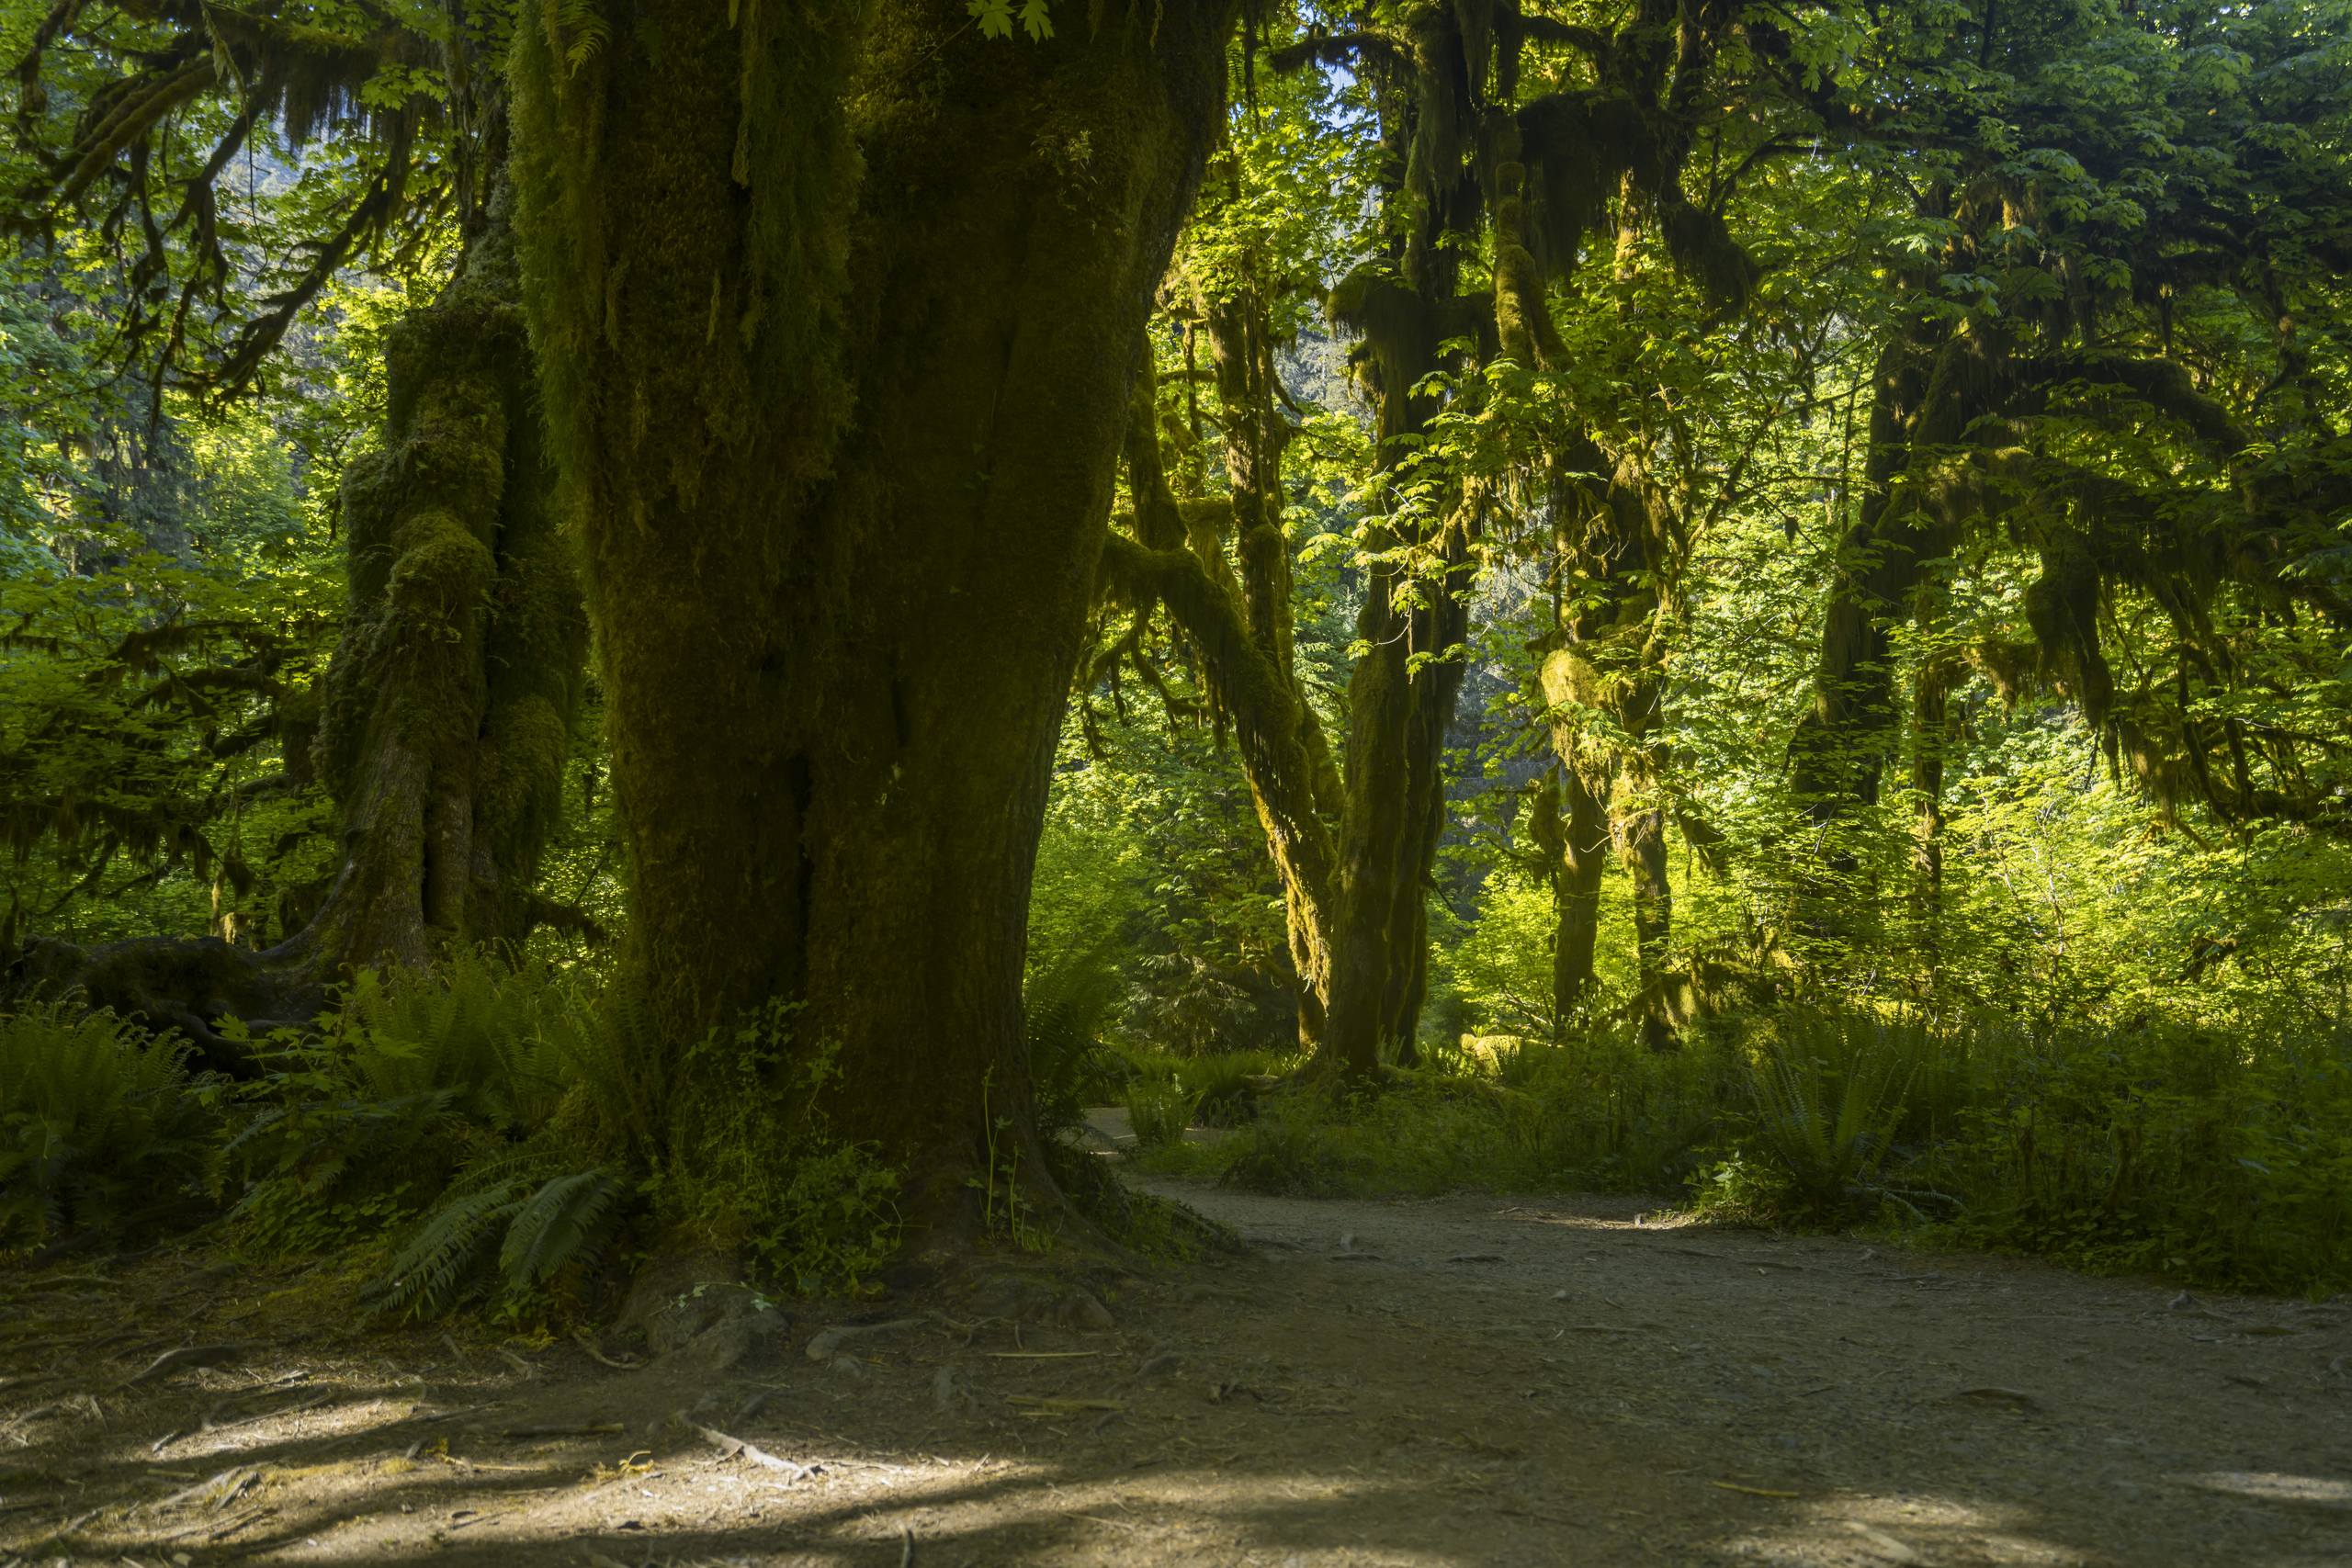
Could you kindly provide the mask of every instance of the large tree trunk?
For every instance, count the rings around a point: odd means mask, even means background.
[[[965,1229],[994,1120],[999,1148],[1030,1140],[1019,1003],[1026,901],[1055,737],[1088,605],[1141,330],[1216,119],[1230,6],[1216,3],[1121,11],[1040,43],[982,40],[956,0],[887,0],[867,28],[838,9],[673,0],[615,13],[602,44],[574,68],[560,36],[526,39],[518,72],[532,302],[562,468],[578,493],[634,877],[629,961],[676,1048],[770,997],[795,1001],[796,1055],[835,1061],[830,1123],[910,1172],[910,1213],[932,1232]]]
[[[345,861],[308,927],[267,956],[321,980],[371,963],[424,965],[439,947],[519,943],[533,925],[537,862],[557,817],[585,652],[586,626],[575,575],[552,508],[506,200],[502,194],[444,295],[395,324],[386,343],[390,411],[382,447],[348,466],[342,487],[350,569],[350,618],[323,680],[311,757],[341,809]]]

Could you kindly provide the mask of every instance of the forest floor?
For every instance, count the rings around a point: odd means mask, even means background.
[[[644,1369],[615,1370],[573,1342],[499,1341],[492,1329],[365,1332],[348,1322],[346,1286],[168,1254],[0,1281],[0,1563],[437,1562],[486,1568],[671,1564],[2352,1564],[2352,1303],[2187,1296],[2165,1285],[2081,1278],[2031,1262],[1655,1223],[1620,1199],[1317,1201],[1159,1187],[1238,1231],[1249,1252],[1128,1283],[1111,1296],[1112,1327],[1053,1327],[936,1312],[808,1350],[837,1314],[795,1305],[793,1329],[736,1361],[691,1348]]]

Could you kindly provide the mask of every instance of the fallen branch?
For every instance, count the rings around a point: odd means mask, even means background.
[[[787,1474],[794,1480],[804,1479],[820,1472],[820,1466],[804,1466],[771,1454],[746,1440],[698,1424],[680,1413],[676,1418],[680,1424],[719,1450],[722,1459],[740,1457],[763,1468]]]

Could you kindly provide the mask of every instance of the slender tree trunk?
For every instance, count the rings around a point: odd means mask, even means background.
[[[1996,328],[1957,333],[1922,317],[1888,343],[1876,364],[1865,480],[1856,520],[1843,543],[1825,615],[1815,681],[1815,702],[1792,738],[1792,789],[1817,829],[1798,891],[1800,924],[1820,935],[1851,933],[1854,907],[1869,903],[1849,882],[1858,859],[1838,834],[1879,798],[1885,771],[1899,756],[1904,739],[1897,705],[1892,628],[1918,611],[1929,562],[1947,552],[1958,530],[1988,499],[1958,454],[1974,421],[2001,405],[2013,378],[2005,343]]]
[[[1467,571],[1467,544],[1456,518],[1440,525],[1437,575],[1409,588],[1397,568],[1384,563],[1370,570],[1356,637],[1366,647],[1351,677],[1346,805],[1340,829],[1330,1004],[1321,1062],[1329,1069],[1358,1077],[1377,1073],[1382,1046],[1391,1046],[1407,1065],[1415,1059],[1415,1032],[1426,987],[1426,894],[1443,818],[1442,771],[1444,738],[1462,681],[1460,660],[1434,658],[1461,642],[1467,613],[1456,592]]]
[[[1923,559],[1909,508],[1887,514],[1894,488],[1907,461],[1910,430],[1926,387],[1921,348],[1910,334],[1902,334],[1884,347],[1874,369],[1865,470],[1855,517],[1842,543],[1816,658],[1813,707],[1801,718],[1792,743],[1792,790],[1816,823],[1827,828],[1852,808],[1875,803],[1886,754],[1886,731],[1893,719],[1889,619],[1906,601]]]
[[[1925,660],[1915,677],[1911,788],[1913,798],[1913,918],[1931,976],[1939,965],[1944,857],[1944,787],[1947,763],[1953,738],[1950,697],[1955,673],[1949,660]]]
[[[1653,1050],[1670,1049],[1673,1038],[1663,1008],[1663,985],[1671,934],[1672,904],[1663,811],[1654,805],[1637,804],[1632,799],[1632,782],[1629,773],[1620,773],[1611,831],[1621,847],[1631,874],[1638,979],[1644,1004],[1641,1025],[1645,1043]]]
[[[1555,1037],[1564,1037],[1570,1021],[1582,1010],[1595,984],[1600,887],[1608,850],[1609,831],[1605,809],[1575,770],[1563,763],[1549,778],[1551,829],[1536,834],[1551,860],[1555,926],[1553,953],[1553,1006]]]
[[[1286,695],[1286,710],[1276,720],[1295,737],[1282,749],[1285,758],[1295,750],[1306,768],[1306,797],[1297,800],[1268,765],[1273,759],[1261,748],[1244,748],[1244,767],[1284,893],[1288,945],[1300,983],[1299,1044],[1310,1053],[1319,1049],[1329,1006],[1332,877],[1331,849],[1325,834],[1306,835],[1295,818],[1304,810],[1324,819],[1342,808],[1339,779],[1323,728],[1295,672],[1292,563],[1283,523],[1283,496],[1281,460],[1291,434],[1276,407],[1272,334],[1267,300],[1252,287],[1228,296],[1201,300],[1223,419],[1238,592],[1250,638]]]
[[[1216,120],[1231,8],[1214,4],[1119,12],[1038,44],[980,40],[955,0],[886,0],[866,28],[847,9],[675,0],[612,16],[608,37],[575,71],[560,35],[526,38],[518,72],[535,334],[547,369],[560,461],[578,491],[634,875],[630,962],[677,1046],[772,996],[797,1002],[796,1050],[836,1062],[831,1124],[910,1170],[910,1212],[933,1234],[969,1231],[977,1206],[967,1185],[991,1150],[1034,1146],[1019,1031],[1024,914],[1055,736],[1082,633],[1142,327]],[[1023,1176],[1052,1191],[1035,1158]]]
[[[1155,454],[1130,457],[1139,543],[1112,537],[1105,576],[1137,606],[1164,601],[1198,651],[1221,708],[1234,719],[1240,761],[1284,887],[1291,946],[1302,980],[1302,1044],[1315,1051],[1318,1069],[1369,1077],[1377,1071],[1381,1046],[1393,1041],[1407,1062],[1426,988],[1426,892],[1443,821],[1442,745],[1461,676],[1458,660],[1412,667],[1414,649],[1439,650],[1460,642],[1467,628],[1459,592],[1468,570],[1466,538],[1458,531],[1437,540],[1442,589],[1395,604],[1396,568],[1377,569],[1358,628],[1368,647],[1351,679],[1348,762],[1343,789],[1315,716],[1285,658],[1291,644],[1287,555],[1276,577],[1263,501],[1245,502],[1261,520],[1241,535],[1243,567],[1238,581],[1203,558],[1200,540],[1173,548],[1179,503],[1168,493]],[[1237,472],[1264,474],[1246,462]],[[1262,499],[1266,478],[1251,486]]]
[[[1678,558],[1679,518],[1631,454],[1612,464],[1589,437],[1571,452],[1575,467],[1610,478],[1560,484],[1554,496],[1560,573],[1577,583],[1578,592],[1558,598],[1552,647],[1537,674],[1557,757],[1604,827],[1599,835],[1624,859],[1633,883],[1637,981],[1644,1037],[1654,1050],[1671,1046],[1665,976],[1672,932],[1672,897],[1668,865],[1668,810],[1661,793],[1668,767],[1662,662],[1667,649],[1657,629],[1661,593],[1668,586]],[[1611,742],[1596,743],[1578,712],[1606,715]]]

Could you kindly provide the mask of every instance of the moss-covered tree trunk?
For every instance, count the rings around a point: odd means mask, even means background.
[[[1792,738],[1792,787],[1816,829],[1797,889],[1799,924],[1817,936],[1851,935],[1855,910],[1870,902],[1850,882],[1858,860],[1846,836],[1855,818],[1878,802],[1886,770],[1897,761],[1905,745],[1893,633],[1931,591],[1927,570],[1987,502],[1982,480],[1961,449],[1976,420],[1999,408],[2015,379],[2005,335],[1978,322],[1960,333],[1923,317],[1890,340],[1874,367],[1866,469],[1853,523],[1841,545],[1818,646],[1813,702]]]
[[[1659,630],[1662,599],[1678,579],[1680,519],[1632,454],[1614,462],[1587,436],[1569,444],[1566,468],[1594,478],[1558,482],[1553,491],[1556,564],[1563,590],[1555,594],[1554,628],[1537,678],[1555,754],[1567,779],[1571,825],[1581,811],[1590,824],[1572,833],[1579,855],[1566,886],[1598,885],[1605,852],[1623,857],[1632,882],[1637,983],[1643,1036],[1657,1050],[1673,1043],[1666,1009],[1666,972],[1672,935],[1672,893],[1668,863],[1668,739],[1664,670],[1667,644]],[[1562,904],[1558,942],[1565,951],[1590,950],[1585,899],[1579,894]]]
[[[363,965],[424,966],[447,949],[519,944],[548,908],[535,892],[538,861],[558,813],[588,637],[576,570],[552,506],[553,479],[544,456],[506,194],[499,192],[479,220],[457,275],[436,300],[397,321],[387,337],[388,419],[379,446],[346,466],[342,496],[350,595],[344,633],[318,685],[277,716],[289,777],[324,782],[338,809],[341,859],[325,893],[300,930],[262,953],[219,940],[140,939],[85,952],[59,947],[42,957],[52,989],[181,1031],[214,1069],[242,1074],[254,1067],[245,1045],[218,1028],[229,1017],[264,1030],[307,1023],[327,1003],[326,987]]]
[[[1907,460],[1910,430],[1926,387],[1925,359],[1914,334],[1901,334],[1883,349],[1873,371],[1863,477],[1827,602],[1816,659],[1812,705],[1801,718],[1792,743],[1792,790],[1816,822],[1828,827],[1844,812],[1874,803],[1887,752],[1885,737],[1893,719],[1889,617],[1901,609],[1917,580],[1921,557],[1911,512],[1887,516],[1893,489]]]
[[[1552,1005],[1555,1037],[1562,1039],[1587,1006],[1597,978],[1596,960],[1600,886],[1609,847],[1606,809],[1575,769],[1564,763],[1547,774],[1533,812],[1533,837],[1543,853],[1554,899]]]
[[[1284,897],[1288,947],[1299,987],[1298,1040],[1303,1051],[1318,1049],[1329,1008],[1331,941],[1337,916],[1335,827],[1344,794],[1319,720],[1296,676],[1289,547],[1281,525],[1281,452],[1289,436],[1274,410],[1271,334],[1261,299],[1204,302],[1224,421],[1230,515],[1239,571],[1224,558],[1224,528],[1198,525],[1207,508],[1203,500],[1182,503],[1172,493],[1157,444],[1154,377],[1147,356],[1134,397],[1127,442],[1129,488],[1135,502],[1136,546],[1112,535],[1103,579],[1141,615],[1164,603],[1200,661],[1216,710],[1232,727],[1240,764]]]
[[[1144,321],[1216,121],[1230,7],[1214,4],[1117,10],[1037,44],[983,40],[956,0],[887,0],[863,14],[851,7],[670,0],[527,36],[516,69],[528,289],[560,467],[578,497],[633,874],[629,968],[649,989],[673,1049],[766,998],[795,1001],[797,1048],[837,1064],[831,1125],[911,1172],[910,1213],[939,1235],[974,1217],[967,1189],[1001,1117],[1015,1147],[1029,1140],[1019,1008],[1027,893],[1057,724],[1080,641]]]
[[[1330,1006],[1322,1054],[1327,1066],[1348,1077],[1375,1074],[1385,1046],[1408,1064],[1415,1060],[1417,1026],[1427,981],[1427,893],[1443,821],[1442,758],[1464,670],[1457,650],[1467,632],[1468,541],[1463,517],[1407,520],[1380,531],[1384,552],[1412,551],[1419,560],[1380,559],[1368,571],[1355,633],[1362,650],[1350,677],[1345,805],[1340,835]],[[1382,391],[1382,439],[1419,433],[1430,412],[1407,391],[1418,378]]]
[[[1366,1077],[1377,1070],[1382,1045],[1392,1044],[1408,1062],[1426,986],[1426,890],[1444,818],[1441,763],[1461,670],[1458,660],[1428,663],[1413,655],[1450,649],[1463,640],[1467,615],[1457,594],[1467,570],[1466,542],[1454,520],[1412,542],[1435,554],[1439,564],[1386,562],[1374,569],[1358,628],[1365,646],[1350,683],[1350,741],[1343,776],[1295,671],[1288,548],[1280,528],[1280,471],[1271,345],[1261,301],[1234,311],[1206,310],[1225,420],[1239,572],[1229,570],[1216,532],[1182,526],[1140,397],[1128,440],[1136,539],[1111,536],[1105,578],[1138,609],[1164,603],[1199,655],[1218,708],[1233,721],[1239,757],[1284,893],[1291,951],[1301,979],[1301,1041],[1320,1070]],[[1390,409],[1390,418],[1427,418],[1418,400]]]
[[[1277,409],[1272,317],[1263,293],[1247,283],[1199,299],[1219,399],[1240,605],[1251,641],[1282,693],[1272,720],[1286,731],[1278,753],[1259,746],[1244,748],[1244,770],[1284,894],[1287,943],[1299,981],[1299,1039],[1302,1049],[1319,1050],[1329,1010],[1334,911],[1333,845],[1324,823],[1340,808],[1341,789],[1327,738],[1296,673],[1292,566],[1283,519],[1283,458],[1292,431]]]
[[[340,808],[344,863],[309,925],[268,957],[319,980],[365,964],[424,964],[442,947],[520,942],[534,924],[537,862],[557,816],[587,634],[575,573],[552,506],[506,198],[502,193],[471,242],[458,274],[434,303],[401,319],[387,336],[388,419],[380,447],[348,465],[342,482],[351,597],[345,629],[321,685],[312,740],[306,714],[288,736],[289,754],[307,752]]]

